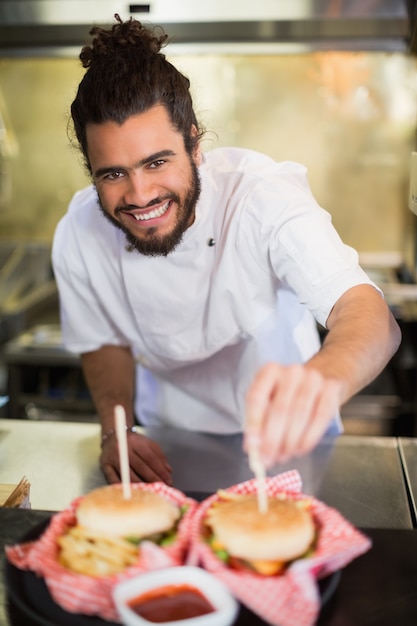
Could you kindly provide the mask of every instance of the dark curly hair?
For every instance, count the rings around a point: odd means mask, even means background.
[[[124,23],[116,13],[115,18],[117,23],[107,30],[96,26],[91,29],[92,44],[84,46],[79,56],[83,66],[87,70],[79,85],[77,94],[71,106],[71,112],[75,133],[87,167],[91,171],[87,153],[86,124],[91,123],[100,123],[111,121],[121,124],[132,115],[139,114],[158,104],[165,106],[174,127],[182,134],[187,152],[191,154],[203,133],[194,113],[189,80],[172,65],[160,51],[167,42],[168,37],[162,28],[157,26],[146,27],[132,17]],[[197,133],[190,132],[194,124]]]

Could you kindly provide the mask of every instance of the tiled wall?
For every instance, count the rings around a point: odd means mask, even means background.
[[[320,203],[331,212],[335,224],[344,239],[360,250],[373,251],[402,250],[410,217],[407,207],[409,156],[415,147],[417,111],[417,60],[398,53],[359,53],[325,52],[301,55],[221,55],[177,56],[170,59],[191,78],[196,109],[205,126],[211,131],[204,142],[205,149],[218,145],[239,145],[262,151],[279,160],[289,159],[302,162],[308,167],[311,186]],[[51,240],[55,226],[74,191],[88,183],[79,155],[69,144],[67,137],[68,111],[83,69],[76,58],[0,59],[0,111],[6,131],[0,130],[0,238]]]

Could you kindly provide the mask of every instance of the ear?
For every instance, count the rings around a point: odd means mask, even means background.
[[[197,166],[200,166],[202,162],[202,156],[201,152],[200,141],[198,140],[193,151],[193,157],[195,162]],[[198,135],[198,131],[197,127],[193,124],[191,128],[191,136],[193,137],[197,137]]]

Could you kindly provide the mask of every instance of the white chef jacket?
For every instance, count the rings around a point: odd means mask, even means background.
[[[67,212],[58,225],[54,239],[52,259],[60,296],[62,331],[66,348],[77,353],[89,352],[108,344],[130,346],[137,363],[136,416],[143,425],[173,425],[191,430],[218,433],[233,433],[242,431],[245,392],[261,364],[271,361],[287,364],[304,362],[318,350],[320,345],[316,321],[324,326],[334,304],[346,290],[357,284],[372,283],[358,263],[358,254],[342,242],[332,225],[330,215],[319,207],[308,186],[306,168],[293,162],[277,163],[265,155],[242,149],[219,148],[204,154],[200,169],[202,192],[196,208],[196,219],[177,248],[166,257],[148,257],[127,249],[125,235],[102,216],[98,206],[95,188],[91,186],[75,194]]]

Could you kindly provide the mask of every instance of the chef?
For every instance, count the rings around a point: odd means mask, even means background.
[[[161,51],[167,37],[161,28],[146,27],[134,19],[123,22],[118,16],[111,29],[93,28],[91,44],[84,47],[79,55],[85,71],[71,108],[74,131],[93,184],[76,193],[57,228],[53,246],[53,264],[60,295],[62,330],[66,348],[81,355],[84,373],[102,425],[101,467],[109,483],[121,480],[114,424],[114,407],[119,404],[125,408],[131,479],[172,483],[171,468],[158,444],[135,430],[138,423],[210,433],[244,433],[245,450],[257,449],[266,467],[310,451],[327,432],[341,432],[339,408],[379,374],[399,346],[400,331],[381,294],[358,264],[358,254],[340,240],[328,213],[318,205],[309,188],[305,167],[291,162],[277,163],[267,156],[245,149],[219,148],[203,153],[201,142],[204,132],[194,113],[189,80],[170,63]],[[318,336],[318,323],[327,331],[323,343]]]

